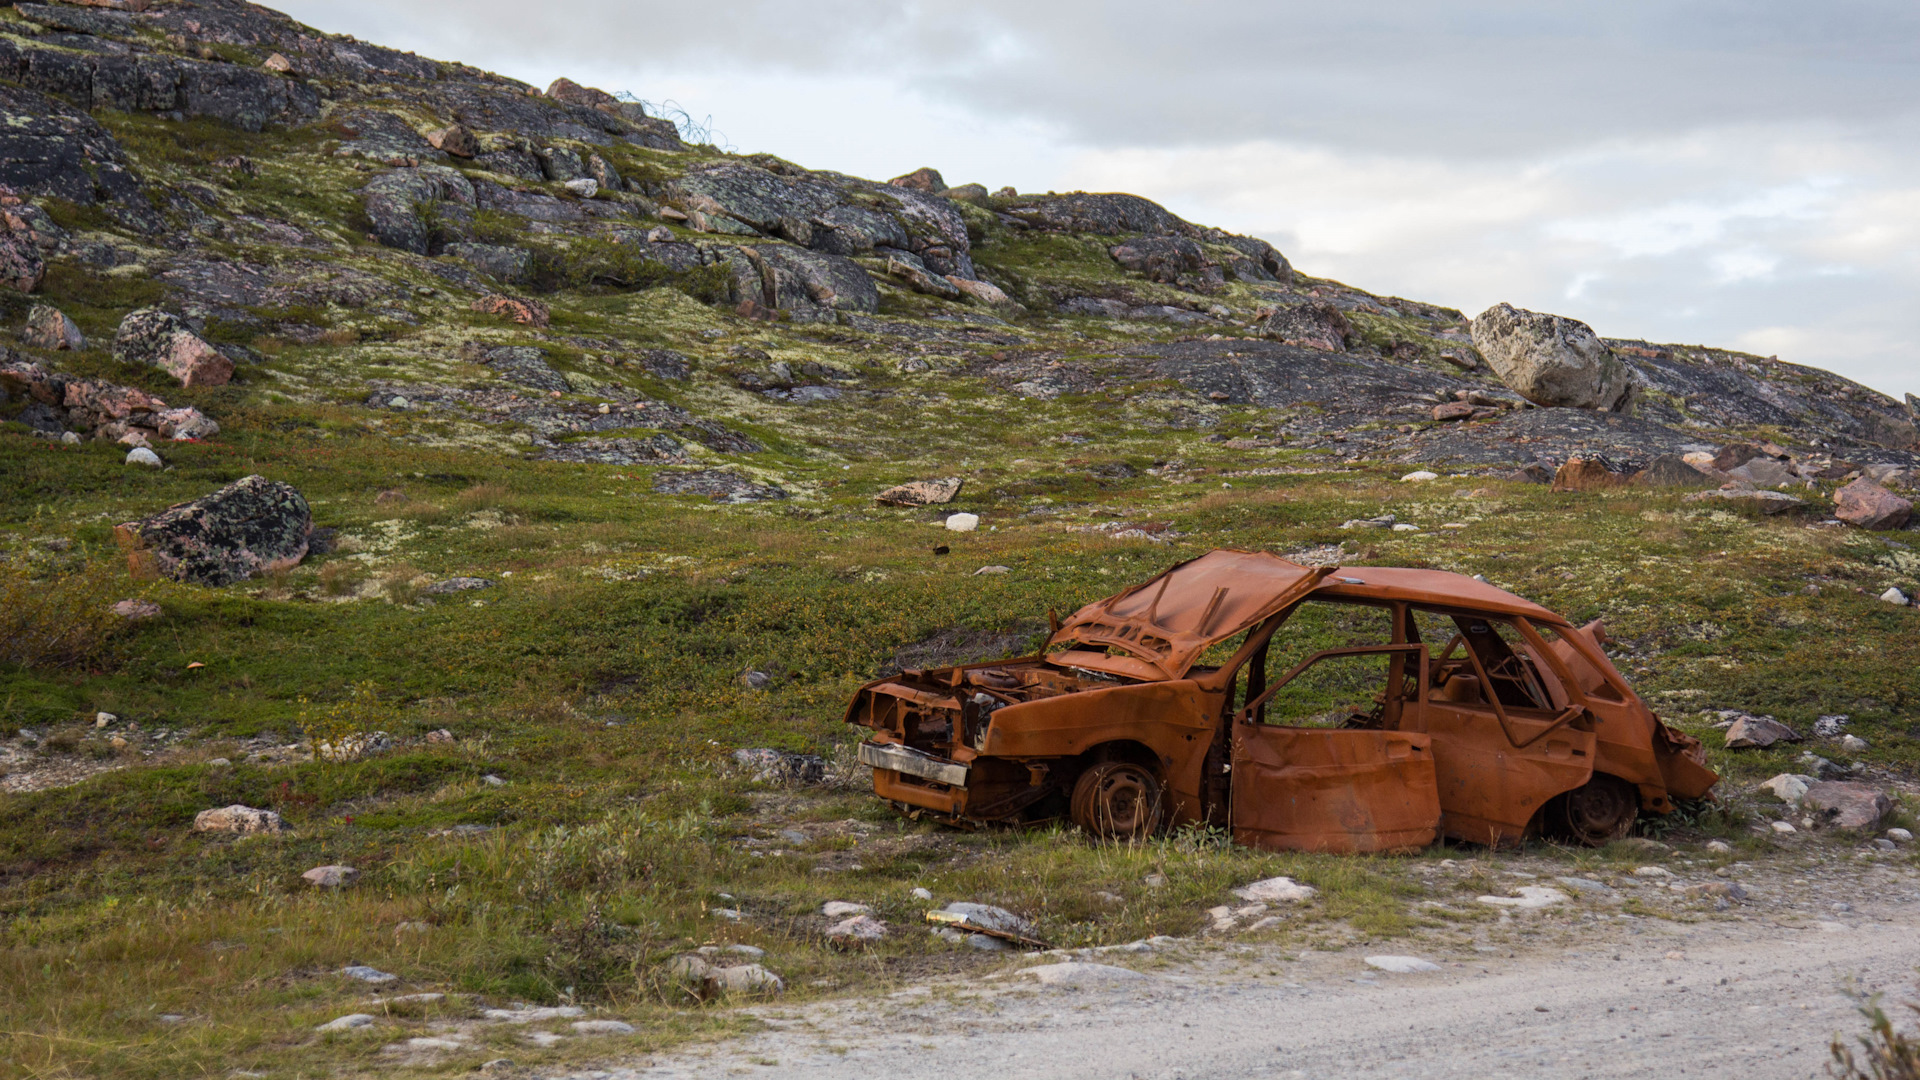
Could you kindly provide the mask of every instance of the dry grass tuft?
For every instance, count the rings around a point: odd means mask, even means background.
[[[24,667],[65,668],[87,666],[107,649],[110,636],[122,620],[110,609],[121,586],[121,575],[105,567],[37,576],[27,567],[14,562],[0,562],[0,662]]]

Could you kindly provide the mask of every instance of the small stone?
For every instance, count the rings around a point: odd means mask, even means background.
[[[1815,735],[1824,738],[1830,738],[1840,735],[1849,718],[1845,715],[1823,715],[1816,719],[1813,729]]]
[[[1777,820],[1771,823],[1771,827],[1772,831],[1778,834],[1792,834],[1798,831],[1791,823],[1784,821]]]
[[[1801,741],[1801,736],[1789,727],[1769,717],[1740,716],[1726,731],[1725,744],[1728,749],[1747,748],[1764,748],[1781,741],[1796,742]]]
[[[132,465],[142,465],[155,468],[162,467],[164,463],[155,452],[145,446],[137,446],[128,453],[125,459],[125,464]]]
[[[870,915],[860,914],[838,922],[826,931],[827,938],[836,944],[844,946],[872,943],[883,939],[888,931],[886,924]]]
[[[371,1026],[375,1021],[375,1017],[368,1014],[347,1014],[319,1026],[315,1029],[322,1032],[333,1031],[342,1031]]]
[[[566,190],[585,199],[592,199],[597,195],[600,186],[597,180],[586,177],[565,181],[564,186]]]
[[[975,571],[973,576],[990,575],[1001,575],[1010,573],[1011,571],[1009,567],[1002,565],[987,565],[979,568]]]
[[[315,867],[303,873],[302,878],[316,887],[326,889],[337,889],[352,885],[361,874],[356,868],[344,865],[331,864]]]
[[[106,712],[96,712],[95,725],[96,729],[106,728],[119,718],[114,714]]]
[[[1433,420],[1437,422],[1444,422],[1461,421],[1471,419],[1475,411],[1475,407],[1469,403],[1456,401],[1438,405],[1433,408],[1431,414]]]
[[[574,1022],[569,1026],[579,1035],[627,1035],[634,1034],[636,1030],[633,1025],[620,1021],[608,1019],[588,1020]]]
[[[523,1024],[578,1017],[584,1014],[584,1009],[577,1006],[558,1006],[538,1007],[523,1006],[510,1009],[487,1009],[482,1012],[482,1017],[488,1021]]]
[[[195,816],[193,832],[228,832],[243,835],[282,833],[287,831],[282,818],[277,812],[252,808],[237,803],[228,807],[201,811]]]
[[[489,294],[474,301],[470,308],[478,313],[500,315],[522,325],[543,328],[550,324],[551,310],[546,304],[536,300],[503,294]]]
[[[352,979],[376,985],[397,982],[399,977],[365,965],[351,965],[340,970],[340,974]]]
[[[705,982],[712,991],[731,993],[781,993],[785,987],[784,981],[777,975],[758,964],[747,964],[738,966],[712,969]]]
[[[958,532],[968,532],[975,531],[978,527],[980,519],[978,515],[964,512],[951,515],[945,521],[945,526],[948,530]]]
[[[1168,884],[1168,877],[1163,873],[1155,872],[1147,874],[1143,879],[1143,883],[1147,888],[1156,889],[1164,887]]]
[[[1869,743],[1865,740],[1851,734],[1847,734],[1840,739],[1840,746],[1843,751],[1854,753],[1862,752],[1869,748]]]
[[[822,905],[821,914],[829,918],[841,918],[869,914],[873,911],[869,905],[859,903],[840,901],[829,901]]]
[[[1397,532],[1412,532],[1419,531],[1419,526],[1409,523],[1397,523],[1392,526],[1392,531]]]
[[[915,887],[910,894],[914,899],[926,901],[931,901],[934,895],[928,890],[923,887]]]
[[[883,505],[898,506],[919,506],[949,503],[960,493],[964,484],[964,478],[953,477],[944,479],[911,481],[888,488],[875,496],[875,501]]]
[[[1364,957],[1364,963],[1369,967],[1396,974],[1406,974],[1436,971],[1442,970],[1440,965],[1417,957],[1401,955],[1381,955]]]
[[[1635,867],[1632,873],[1635,877],[1672,877],[1671,872],[1662,867],[1655,865]]]
[[[1012,947],[1009,943],[999,938],[989,935],[977,933],[966,935],[965,940],[967,947],[982,951],[1009,951]]]
[[[1438,479],[1438,474],[1430,471],[1421,470],[1406,474],[1401,479],[1402,482],[1423,482]]]
[[[480,1071],[488,1073],[504,1073],[515,1069],[515,1063],[512,1059],[504,1058],[498,1058],[487,1061],[480,1066]]]
[[[431,145],[455,157],[470,158],[477,156],[480,151],[480,145],[474,133],[464,125],[455,124],[448,127],[429,132],[426,137]]]
[[[1553,482],[1553,490],[1561,492],[1590,492],[1607,490],[1623,486],[1631,479],[1628,474],[1616,471],[1606,462],[1599,459],[1571,458],[1556,471]]]
[[[1514,890],[1514,895],[1506,897],[1488,896],[1475,897],[1477,902],[1494,906],[1508,907],[1526,910],[1537,909],[1568,901],[1567,894],[1551,887],[1537,886],[1524,886]]]
[[[1024,969],[1020,973],[1045,986],[1092,986],[1110,983],[1136,983],[1155,977],[1146,973],[1107,964],[1092,964],[1070,960],[1060,964],[1045,964]]]
[[[290,60],[279,52],[274,52],[260,64],[263,69],[278,74],[286,74],[292,71],[293,66]]]
[[[114,614],[129,621],[139,621],[158,617],[163,614],[163,610],[158,604],[142,599],[127,599],[116,602],[111,609]]]
[[[223,757],[216,757],[208,760],[206,763],[209,767],[230,767],[231,763],[230,759]]]
[[[504,779],[492,774],[487,774],[482,777],[483,782],[492,787],[503,787],[508,784]]]
[[[1898,587],[1890,587],[1878,597],[1882,601],[1897,606],[1907,606],[1910,602],[1909,598]]]
[[[1716,839],[1707,842],[1704,848],[1708,851],[1717,854],[1727,854],[1733,851],[1732,846],[1725,841]]]
[[[1285,876],[1265,879],[1231,890],[1233,895],[1244,901],[1273,902],[1299,902],[1311,899],[1317,894],[1317,890],[1311,886],[1294,882],[1291,878]]]
[[[1782,773],[1775,776],[1757,786],[1756,790],[1765,792],[1777,799],[1790,805],[1797,805],[1804,796],[1810,784],[1816,782],[1816,777]]]
[[[1884,838],[1877,838],[1872,841],[1874,848],[1878,850],[1889,851],[1895,850],[1897,846],[1892,840]]]
[[[1886,831],[1886,838],[1896,843],[1903,844],[1912,842],[1913,835],[1909,830],[1902,828],[1891,828]]]

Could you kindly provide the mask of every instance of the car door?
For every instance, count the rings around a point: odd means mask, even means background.
[[[1596,743],[1584,709],[1570,702],[1555,676],[1543,667],[1511,623],[1497,617],[1450,611],[1444,615],[1457,630],[1431,666],[1423,701],[1403,717],[1402,728],[1429,734],[1442,812],[1441,831],[1451,838],[1495,846],[1521,842],[1538,810],[1552,797],[1585,784],[1593,773]]]
[[[1430,737],[1422,733],[1353,725],[1378,723],[1387,705],[1406,706],[1405,696],[1424,694],[1427,653],[1422,645],[1353,646],[1316,652],[1277,679],[1231,718],[1231,826],[1236,843],[1268,849],[1355,853],[1418,849],[1435,841],[1441,813]],[[1343,705],[1330,710],[1324,706],[1345,701],[1382,708],[1342,718]],[[1332,670],[1340,665],[1359,669],[1360,675]],[[1379,673],[1377,680],[1365,673],[1370,666]],[[1417,681],[1400,676],[1418,670]]]

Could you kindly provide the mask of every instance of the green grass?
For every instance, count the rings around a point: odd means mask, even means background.
[[[885,338],[838,325],[748,324],[695,299],[711,281],[650,279],[608,240],[542,241],[554,324],[543,337],[411,290],[431,277],[365,243],[357,192],[369,175],[330,154],[324,127],[244,136],[227,129],[104,115],[145,177],[206,184],[218,218],[248,214],[293,223],[317,242],[308,255],[406,285],[403,315],[300,300],[207,330],[265,355],[232,387],[185,390],[111,360],[106,344],[127,310],[166,299],[150,273],[54,263],[43,289],[92,339],[59,369],[137,385],[218,419],[218,439],[160,447],[166,470],[129,469],[117,444],[57,445],[0,425],[0,553],[34,585],[73,571],[102,597],[147,596],[165,617],[112,629],[97,652],[0,669],[0,723],[37,730],[62,766],[116,769],[52,790],[0,795],[0,1078],[163,1077],[259,1068],[281,1075],[433,1075],[506,1054],[533,1068],[588,1050],[535,1051],[497,1031],[435,1066],[394,1061],[381,1047],[434,1021],[516,1001],[576,1002],[634,1022],[641,1032],[604,1052],[642,1051],[742,1029],[723,1003],[696,1003],[664,973],[673,955],[707,943],[761,946],[794,1000],[871,993],[1002,962],[931,939],[909,890],[1000,904],[1033,917],[1048,943],[1073,947],[1199,932],[1231,886],[1280,873],[1314,884],[1321,895],[1267,936],[1288,947],[1471,929],[1495,916],[1470,899],[1503,886],[1487,860],[1438,889],[1417,882],[1455,847],[1412,859],[1283,856],[1235,848],[1193,831],[1132,845],[1096,844],[1065,828],[964,833],[902,820],[854,782],[794,791],[754,783],[731,766],[732,749],[770,745],[847,763],[855,733],[838,722],[849,695],[906,645],[954,628],[1025,631],[1217,545],[1285,551],[1344,542],[1349,560],[1475,573],[1578,620],[1605,616],[1628,675],[1669,720],[1707,740],[1731,793],[1793,765],[1799,750],[1724,752],[1704,709],[1743,708],[1805,727],[1819,714],[1848,713],[1874,764],[1910,770],[1920,648],[1911,615],[1873,599],[1890,584],[1916,592],[1920,560],[1885,539],[1697,508],[1659,491],[1571,495],[1471,476],[1400,484],[1401,467],[1336,467],[1297,449],[1231,451],[1206,436],[1270,429],[1272,414],[1205,403],[1160,383],[1041,401],[1012,399],[964,373],[1006,344]],[[652,494],[653,469],[525,461],[511,431],[446,414],[362,410],[368,379],[492,386],[458,351],[468,340],[546,347],[558,367],[686,407],[766,445],[756,455],[694,454],[781,483],[794,499],[744,507]],[[221,589],[128,580],[111,528],[255,472],[299,487],[336,545],[286,573]],[[1119,370],[1139,363],[1094,320],[1045,321],[1049,294],[1125,294],[1147,303],[1193,298],[1118,271],[1105,239],[1012,232],[969,208],[978,264],[1039,314],[1007,332],[1049,356]],[[450,1000],[364,1032],[316,1037],[312,1026],[360,1007],[367,990],[332,974],[347,963],[373,964]],[[854,371],[856,396],[792,407],[737,389],[733,376],[775,360]],[[400,741],[392,752],[357,761],[302,760],[283,751],[337,714]],[[820,902],[869,902],[898,932],[876,948],[843,953],[824,942]],[[291,834],[236,841],[191,832],[196,812],[237,802],[279,811]],[[1741,798],[1725,813],[1691,811],[1662,835],[1734,840],[1737,858],[1764,853]],[[906,478],[964,476],[962,497],[937,511],[877,508],[871,495]],[[601,360],[645,348],[673,348],[692,360],[693,378],[672,384]],[[605,151],[624,174],[660,180],[713,152],[668,155],[621,146]],[[298,875],[329,861],[354,864],[365,877],[339,895],[315,892]],[[1422,318],[1356,317],[1360,338],[1385,345],[1418,332]],[[1582,872],[1618,872],[1635,852],[1536,852]],[[229,259],[278,260],[237,226],[204,241]],[[1418,534],[1340,530],[1340,522],[1388,511],[1424,527]],[[479,213],[475,230],[491,242],[530,243],[524,221]],[[1171,543],[1110,539],[1092,529],[1121,522],[1168,527]],[[888,317],[922,318],[954,308],[888,289]],[[467,574],[495,579],[491,589],[429,599],[423,584]],[[65,228],[113,232],[98,214],[58,207]],[[980,514],[980,532],[948,533],[938,519],[952,509]],[[328,328],[321,343],[283,341],[274,322]],[[232,152],[253,158],[257,177],[211,165]],[[1245,316],[1253,295],[1236,283],[1219,298]],[[749,668],[775,676],[763,692],[742,685]]]

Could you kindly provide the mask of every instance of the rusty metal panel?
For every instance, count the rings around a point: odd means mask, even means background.
[[[1433,701],[1423,707],[1417,726],[1431,736],[1440,805],[1444,810],[1440,829],[1452,838],[1494,846],[1522,841],[1536,811],[1554,796],[1581,786],[1592,776],[1595,759],[1595,734],[1564,724],[1541,735],[1554,721],[1511,714],[1508,719],[1522,747],[1515,746],[1492,709],[1463,707]]]
[[[1315,587],[1332,571],[1328,568],[1308,568],[1264,552],[1218,549],[1168,570],[1143,584],[1084,607],[1064,621],[1050,643],[1081,642],[1104,648],[1119,648],[1168,679],[1179,679],[1208,646],[1236,635],[1272,615]]]
[[[1427,735],[1402,732],[1282,727],[1236,722],[1233,733],[1232,830],[1236,843],[1269,849],[1356,853],[1417,849],[1434,842],[1441,814],[1433,752]]]

